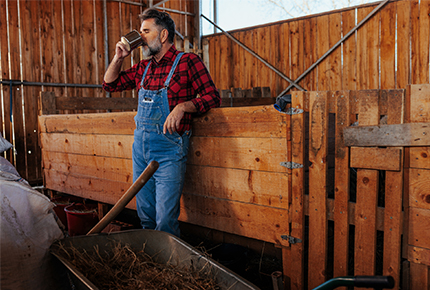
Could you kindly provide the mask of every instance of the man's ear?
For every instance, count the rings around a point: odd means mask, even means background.
[[[164,43],[167,41],[168,37],[168,31],[167,29],[163,29],[160,34],[160,40],[163,44]]]

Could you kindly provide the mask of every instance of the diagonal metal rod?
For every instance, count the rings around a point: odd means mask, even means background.
[[[295,86],[297,88],[302,91],[306,91],[305,90],[295,82],[286,76],[280,71],[262,58],[257,54],[239,41],[230,34],[224,30],[205,16],[205,15],[201,14],[201,16],[221,31],[228,37],[233,41],[250,53],[262,62],[276,73],[284,79],[291,83],[291,86]]]
[[[295,80],[296,83],[303,79],[304,75],[305,76],[322,61],[343,42],[350,36],[360,27],[366,22],[377,12],[390,0],[386,0],[382,2],[371,12],[359,23],[353,28],[341,39],[331,48],[313,64],[301,75]],[[291,83],[285,90],[281,92],[278,96],[282,96],[287,92],[294,86]]]

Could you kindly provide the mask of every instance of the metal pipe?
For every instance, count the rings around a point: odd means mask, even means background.
[[[382,2],[371,12],[359,23],[352,29],[341,39],[331,48],[313,64],[301,75],[295,80],[295,82],[299,82],[305,76],[322,61],[343,42],[368,20],[379,10],[390,0],[386,0]],[[278,95],[278,96],[282,96],[292,88],[292,85],[289,85],[285,90]]]
[[[195,14],[190,12],[181,11],[168,8],[160,7],[156,7],[156,9],[163,10],[174,13],[179,14],[193,16],[195,16]]]
[[[300,86],[292,80],[286,76],[280,71],[262,58],[257,54],[239,41],[232,36],[231,35],[216,24],[207,18],[205,15],[201,14],[201,16],[224,33],[224,34],[251,54],[262,62],[276,73],[284,79],[291,83],[291,85],[295,86],[297,88],[302,91],[306,90]]]
[[[15,85],[34,86],[42,86],[63,87],[68,87],[87,88],[102,88],[102,85],[88,84],[83,84],[63,83],[57,83],[37,82],[18,81],[16,80],[4,80],[0,81],[1,84],[8,84],[11,86]]]
[[[154,8],[163,4],[169,1],[170,0],[162,0],[164,1],[159,1],[161,2],[154,4],[156,5],[151,6]]]
[[[134,2],[122,0],[108,0],[111,2],[119,2],[121,3],[133,5],[146,7],[146,5],[144,4]]]
[[[104,24],[104,48],[105,60],[105,71],[106,71],[109,65],[109,51],[108,37],[107,10],[106,0],[104,0],[103,3]],[[111,96],[110,92],[107,92],[106,94],[106,98],[110,98]]]

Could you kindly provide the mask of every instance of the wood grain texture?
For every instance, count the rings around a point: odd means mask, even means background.
[[[357,169],[357,181],[355,223],[355,242],[354,265],[354,275],[373,275],[375,270],[376,240],[376,216],[379,176],[378,171],[373,170]],[[360,125],[377,125],[379,122],[379,108],[378,104],[379,96],[379,92],[369,91],[362,91],[357,95],[359,103],[359,119]]]
[[[430,249],[430,231],[423,229],[428,229],[430,226],[430,210],[421,208],[414,207],[410,207],[409,212],[409,239],[408,244],[419,247]]]
[[[291,205],[291,236],[304,240],[305,228],[305,218],[304,207],[305,189],[304,168],[298,168],[292,170],[291,180],[292,178]],[[305,163],[305,118],[304,114],[299,114],[291,116],[292,136],[291,146],[292,154],[292,162],[303,164]],[[291,251],[290,258],[287,274],[290,277],[291,289],[302,289],[304,284],[304,244],[302,243],[290,244]],[[292,108],[303,108],[304,104],[304,96],[307,92],[292,92]]]
[[[310,241],[309,254],[312,263],[309,263],[309,286],[313,288],[325,282],[326,278],[327,246],[327,233],[328,227],[327,214],[327,193],[326,189],[327,173],[328,135],[328,115],[327,92],[310,92],[310,99],[309,106],[310,110],[309,117],[309,161],[313,164],[309,166],[309,239]]]
[[[396,171],[400,171],[402,167],[402,150],[398,148],[380,148],[368,147],[370,148],[362,147],[351,147],[351,161],[350,166],[354,168],[368,169],[385,170]]]
[[[183,194],[181,201],[181,214],[179,220],[214,229],[281,245],[288,245],[288,242],[282,240],[280,236],[288,231],[288,223],[282,222],[288,217],[288,211],[284,209],[279,209],[234,201],[190,194]]]
[[[260,171],[226,168],[199,166],[190,164],[187,166],[186,181],[184,187],[184,192],[199,195],[231,200],[270,207],[289,209],[288,200],[289,193],[287,185],[288,179],[286,173],[279,173]]]
[[[409,171],[409,207],[415,207],[430,210],[430,170],[426,169],[412,169],[412,167]]]
[[[335,189],[334,212],[334,220],[336,221],[334,225],[334,277],[343,276],[347,276],[348,266],[349,232],[349,213],[348,209],[349,197],[350,175],[349,170],[349,149],[345,146],[342,132],[344,128],[350,126],[350,95],[348,91],[344,91],[336,93],[336,126],[335,149]]]

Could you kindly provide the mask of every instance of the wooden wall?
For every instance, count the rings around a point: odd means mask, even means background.
[[[56,95],[68,97],[82,96],[93,97],[106,97],[106,93],[99,87],[91,88],[82,88],[61,86],[57,87],[36,85],[9,85],[9,80],[34,82],[101,85],[106,66],[106,51],[108,60],[112,60],[115,45],[121,36],[133,29],[139,29],[140,23],[138,16],[143,10],[148,1],[128,0],[140,5],[127,4],[114,1],[90,0],[44,0],[40,1],[24,0],[1,0],[0,5],[0,37],[1,71],[0,80],[5,82],[0,87],[1,116],[2,124],[0,131],[4,138],[15,144],[16,156],[10,149],[5,156],[14,164],[21,175],[32,183],[41,183],[41,155],[39,145],[37,127],[37,99],[40,91],[54,91]],[[190,38],[194,37],[194,16],[170,13],[175,21],[179,33]],[[162,4],[167,8],[194,13],[195,6],[193,0],[177,0]],[[124,69],[141,60],[138,49],[124,63]],[[110,97],[135,97],[135,91],[114,94]],[[104,3],[106,3],[106,20],[104,12]]]
[[[430,0],[403,0],[389,2],[340,46],[299,82],[300,86],[309,91],[382,89],[404,89],[409,84],[429,83],[429,56]],[[298,77],[372,11],[380,2],[367,5],[299,18],[239,30],[231,31],[231,35],[251,49],[294,81]],[[210,71],[219,89],[263,87],[269,86],[274,98],[290,84],[223,34],[221,33],[205,37],[209,42]]]

